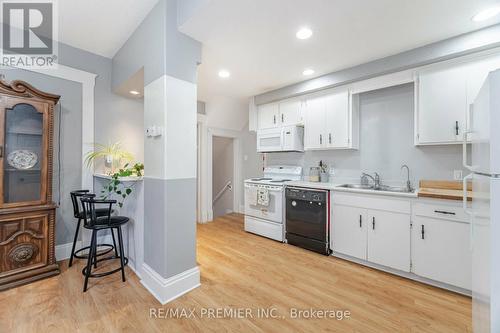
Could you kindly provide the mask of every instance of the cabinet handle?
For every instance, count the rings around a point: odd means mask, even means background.
[[[359,227],[362,228],[362,215],[359,215]]]
[[[276,115],[274,115],[273,118],[273,123],[276,124]]]
[[[329,134],[329,142],[331,145],[332,141],[332,136],[330,132]]]
[[[0,146],[0,158],[4,157],[3,156],[3,146]]]
[[[421,239],[424,240],[425,238],[425,229],[424,225],[421,225]]]
[[[284,122],[284,114],[281,114],[281,118],[283,124]]]
[[[456,213],[455,212],[451,212],[439,210],[434,210],[435,213],[441,214],[452,215],[456,215]]]
[[[322,135],[320,133],[320,144],[322,144]]]
[[[375,217],[372,217],[372,230],[375,230]]]
[[[457,137],[459,134],[459,124],[457,120],[455,126],[455,131]]]

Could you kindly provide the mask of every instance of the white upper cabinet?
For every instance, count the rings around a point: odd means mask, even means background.
[[[292,99],[279,102],[280,103],[265,104],[258,107],[257,115],[258,119],[258,130],[294,125],[303,125],[302,112],[303,101],[296,99]]]
[[[462,141],[463,132],[465,131],[465,123],[467,108],[467,101],[466,94],[467,88],[465,66],[455,66],[457,67],[448,68],[420,74],[417,84],[417,99],[416,122],[417,126],[416,131],[416,144],[437,144],[458,143]]]
[[[500,56],[495,56],[479,60],[469,65],[468,71],[467,88],[467,104],[473,104],[479,92],[487,77],[490,72],[495,70],[500,69]]]
[[[346,93],[335,94],[326,96],[326,120],[325,124],[326,128],[325,134],[326,144],[327,148],[348,148],[350,143],[349,110],[349,93],[345,92]]]
[[[303,102],[300,100],[295,99],[293,100],[287,100],[279,103],[279,121],[282,126],[287,126],[294,125],[303,124],[302,114],[302,110]]]
[[[276,102],[272,104],[268,104],[262,105],[258,107],[258,130],[263,129],[274,128],[280,126],[279,117],[279,106]]]
[[[415,145],[452,144],[462,143],[464,134],[467,130],[467,125],[470,104],[474,101],[489,72],[500,68],[500,56],[489,57],[460,64],[449,65],[445,67],[437,66],[423,70],[418,76],[415,92],[416,111],[415,115]]]
[[[305,150],[332,149],[357,149],[358,124],[357,109],[357,102],[353,108],[353,99],[348,91],[343,91],[307,99],[305,110]]]
[[[318,97],[316,98],[308,99],[306,103],[305,117],[304,140],[305,149],[321,149],[324,144],[326,102],[324,97]]]

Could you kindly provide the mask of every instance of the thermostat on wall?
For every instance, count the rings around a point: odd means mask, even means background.
[[[146,136],[149,137],[157,137],[162,135],[162,127],[156,126],[151,126],[147,128],[146,129]]]

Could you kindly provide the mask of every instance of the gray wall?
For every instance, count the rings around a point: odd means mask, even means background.
[[[193,63],[201,64],[201,43],[178,31],[177,26],[177,17],[178,13],[176,0],[160,0],[113,58],[113,67],[112,88],[116,89],[144,66],[144,84],[146,85],[165,74],[191,82],[196,82],[197,75],[196,68]]]
[[[62,112],[61,141],[61,192],[58,191],[57,145],[58,143],[57,128],[59,120],[59,107],[56,107],[55,119],[56,123],[54,142],[55,147],[54,156],[54,201],[57,202],[60,197],[61,205],[57,210],[56,227],[56,245],[64,244],[72,242],[76,224],[73,216],[69,194],[71,190],[80,189],[82,173],[82,141],[81,137],[82,127],[82,105],[81,84],[74,82],[18,69],[1,69],[0,73],[4,74],[7,81],[18,79],[23,80],[42,90],[61,95],[60,103]],[[105,143],[122,140],[137,155],[137,159],[142,161],[143,144],[142,123],[143,119],[142,102],[137,100],[127,99],[112,93],[111,88],[111,59],[100,56],[59,43],[59,63],[71,67],[97,74],[95,90],[95,142]]]
[[[113,72],[112,75],[112,88],[116,89],[144,66],[144,81],[145,85],[153,81],[165,73],[165,42],[166,44],[165,13],[166,7],[164,1],[159,1],[158,3],[115,55],[112,61]]]
[[[400,182],[405,177],[400,168],[402,164],[407,164],[411,170],[411,177],[414,182],[423,179],[453,179],[453,169],[462,169],[461,163],[462,149],[460,145],[446,146],[416,147],[413,143],[414,109],[414,97],[413,84],[398,86],[360,94],[360,146],[358,151],[323,151],[300,153],[272,153],[267,155],[267,165],[282,164],[298,164],[304,167],[304,174],[307,175],[311,166],[316,166],[321,159],[330,166],[334,166],[338,178],[343,180],[348,179],[359,180],[360,171],[381,173],[382,179],[389,182]]]

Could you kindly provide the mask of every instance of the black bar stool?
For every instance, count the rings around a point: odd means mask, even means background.
[[[85,277],[84,287],[83,291],[86,292],[88,284],[88,280],[90,277],[94,278],[106,276],[117,272],[121,270],[122,276],[122,281],[125,282],[125,267],[128,263],[128,258],[125,257],[124,252],[123,241],[121,227],[129,221],[129,218],[124,216],[111,216],[112,210],[112,205],[116,203],[116,200],[100,200],[96,199],[92,196],[82,196],[80,200],[81,200],[84,216],[84,228],[92,230],[92,236],[89,255],[88,255],[86,267],[82,271],[82,273]],[[115,246],[115,255],[113,256],[97,259],[97,231],[109,229],[113,235],[115,229],[117,230],[118,238],[119,254]],[[96,268],[98,262],[114,259],[120,259],[120,268],[114,269],[106,272],[98,273],[92,273],[92,263]],[[99,217],[97,214],[96,204],[101,205],[105,205],[109,206],[106,208],[107,214]]]
[[[69,267],[71,267],[73,262],[73,258],[82,259],[87,259],[88,255],[80,255],[79,253],[86,250],[90,250],[90,246],[86,246],[79,249],[75,251],[75,249],[78,238],[81,222],[84,218],[84,214],[82,209],[80,208],[79,199],[83,196],[95,196],[92,194],[90,194],[89,190],[78,190],[70,192],[72,204],[73,205],[74,217],[78,220],[71,252],[69,263]],[[116,248],[116,244],[114,234],[112,234],[113,241],[113,245],[109,244],[98,244],[97,246],[106,249],[103,251],[99,252],[98,256],[104,255],[110,252]],[[105,208],[103,209],[97,209],[96,214],[98,217],[107,215],[109,211]]]

